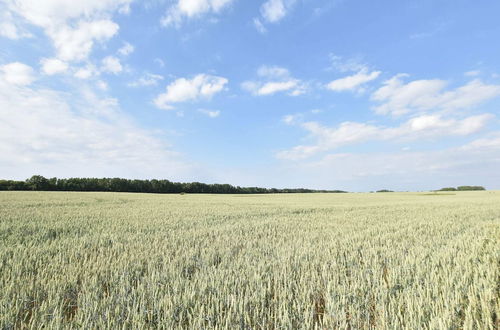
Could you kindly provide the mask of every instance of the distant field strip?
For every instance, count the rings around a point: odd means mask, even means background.
[[[166,195],[118,193],[0,192],[0,329],[58,328],[195,329],[500,329],[500,192],[483,192],[423,193],[238,195]]]

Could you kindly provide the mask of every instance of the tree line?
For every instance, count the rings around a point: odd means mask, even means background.
[[[40,175],[35,175],[25,181],[5,180],[0,180],[0,190],[12,190],[53,191],[78,191],[111,192],[163,193],[199,193],[222,194],[255,194],[278,193],[317,193],[321,192],[336,193],[343,193],[346,191],[336,190],[316,190],[299,188],[289,189],[264,188],[256,187],[241,187],[228,184],[208,184],[197,182],[184,183],[178,182],[172,182],[168,180],[145,180],[114,178],[69,178],[65,179],[53,178],[46,178]]]
[[[486,190],[484,187],[480,186],[460,186],[456,187],[448,187],[442,188],[438,191],[479,191]]]

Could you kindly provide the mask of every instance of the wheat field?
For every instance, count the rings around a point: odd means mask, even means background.
[[[55,328],[194,329],[498,329],[500,313],[500,192],[421,193],[229,195],[167,195],[112,193],[0,192],[0,329]]]

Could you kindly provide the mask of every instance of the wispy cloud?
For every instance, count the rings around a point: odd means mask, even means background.
[[[493,98],[500,96],[500,85],[494,85],[486,84],[478,79],[473,80],[462,86],[446,91],[447,81],[438,79],[426,80],[416,80],[405,83],[402,79],[409,76],[405,74],[399,74],[384,82],[383,86],[373,93],[371,99],[380,103],[374,109],[377,114],[388,115],[386,114],[396,115],[433,110],[450,110],[465,109],[473,107]]]
[[[211,118],[215,118],[220,116],[221,112],[220,110],[214,110],[202,109],[198,109],[198,113],[199,112]]]
[[[259,79],[246,81],[241,84],[242,89],[247,91],[257,96],[262,96],[271,95],[282,92],[287,92],[288,95],[292,96],[296,96],[306,93],[307,85],[302,81],[291,76],[290,72],[285,68],[274,66],[262,66],[256,71]]]
[[[337,92],[348,91],[357,91],[359,92],[363,90],[363,85],[378,78],[381,73],[380,71],[375,71],[369,72],[365,69],[361,69],[358,73],[348,76],[334,80],[327,84],[326,87],[330,90]]]
[[[484,128],[489,121],[495,117],[491,114],[481,114],[483,115],[470,116],[462,119],[444,118],[438,115],[425,115],[414,117],[398,126],[394,127],[386,127],[357,122],[344,122],[335,127],[326,127],[317,122],[305,122],[299,125],[308,132],[310,137],[315,143],[308,145],[300,145],[288,150],[282,151],[277,154],[278,158],[284,159],[297,160],[307,158],[322,152],[331,151],[343,146],[357,144],[369,141],[389,141],[393,142],[400,141],[419,140],[447,136],[466,136],[477,132]]]
[[[329,55],[330,63],[330,67],[327,69],[342,72],[353,72],[368,71],[369,69],[367,64],[363,62],[360,58],[356,57],[350,58],[346,58],[336,54],[332,53]]]
[[[384,188],[396,190],[422,190],[437,189],[448,186],[467,185],[483,185],[488,188],[500,181],[500,173],[491,170],[500,167],[500,138],[498,134],[483,138],[477,139],[458,147],[452,147],[431,151],[376,151],[352,153],[341,153],[329,154],[318,160],[293,164],[294,168],[287,171],[294,173],[294,178],[303,178],[296,185],[303,185],[307,183],[314,186],[326,188],[334,186],[340,189],[349,189],[365,191]]]
[[[135,48],[133,45],[127,42],[126,41],[120,49],[118,49],[118,54],[120,54],[122,56],[127,56],[134,52]]]
[[[152,86],[156,86],[159,82],[160,81],[164,79],[164,77],[160,75],[156,74],[146,73],[141,77],[134,81],[128,84],[129,87],[135,87]]]
[[[168,8],[167,12],[161,19],[161,24],[167,27],[172,26],[179,27],[185,19],[190,19],[197,18],[203,15],[210,14],[218,14],[224,9],[230,6],[233,0],[177,0],[175,4]]]

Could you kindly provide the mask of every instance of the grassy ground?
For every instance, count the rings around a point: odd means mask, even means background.
[[[249,195],[165,195],[111,193],[0,192],[0,329],[18,328],[211,328],[272,329],[277,328],[426,329],[498,329],[500,313],[500,192]]]

